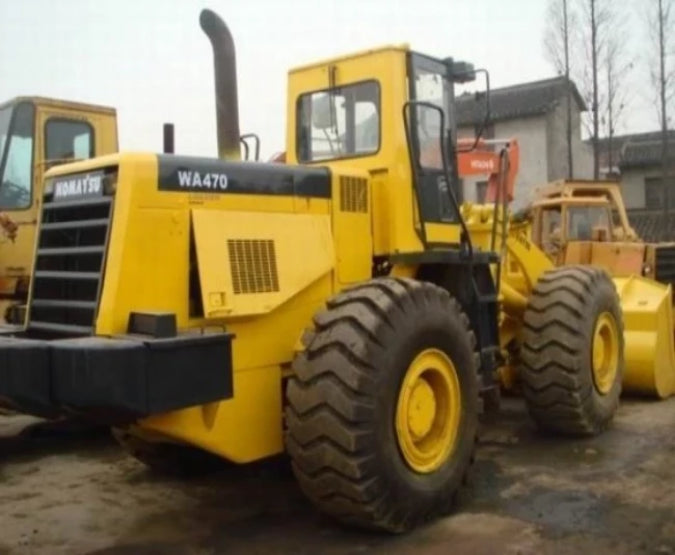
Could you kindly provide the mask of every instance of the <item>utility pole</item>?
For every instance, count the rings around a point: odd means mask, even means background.
[[[569,48],[568,10],[567,0],[563,0],[564,51],[565,61],[566,99],[567,104],[566,121],[567,159],[567,178],[572,180],[574,175],[573,164],[572,139],[571,92],[572,94],[570,79]]]

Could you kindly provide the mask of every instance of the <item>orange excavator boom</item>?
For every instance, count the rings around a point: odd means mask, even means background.
[[[507,200],[510,203],[514,197],[515,182],[519,167],[519,146],[516,138],[503,139],[459,139],[457,143],[458,174],[460,178],[478,175],[488,175],[488,186],[486,196],[486,202],[495,202],[500,185],[500,180],[504,179],[503,185]]]

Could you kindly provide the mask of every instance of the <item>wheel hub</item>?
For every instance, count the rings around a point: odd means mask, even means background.
[[[609,393],[616,378],[619,355],[619,338],[617,324],[612,314],[608,312],[603,312],[598,318],[596,322],[593,336],[592,349],[592,364],[594,384],[597,390],[600,394],[605,395]]]
[[[397,405],[395,421],[396,432],[399,448],[405,462],[414,471],[420,473],[429,473],[439,468],[451,455],[454,449],[457,439],[461,413],[461,396],[458,377],[454,365],[448,356],[438,349],[426,349],[417,355],[408,367],[402,382]]]
[[[420,440],[428,434],[432,427],[436,411],[436,401],[434,392],[432,388],[424,378],[419,378],[415,383],[412,390],[408,404],[408,423],[413,439]]]

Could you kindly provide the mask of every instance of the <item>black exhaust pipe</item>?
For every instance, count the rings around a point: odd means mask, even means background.
[[[163,152],[166,154],[173,154],[175,150],[175,140],[174,123],[164,123],[163,128]]]
[[[238,116],[238,107],[235,48],[232,36],[225,22],[214,12],[208,9],[203,9],[200,15],[200,24],[202,29],[208,37],[212,45],[214,60],[214,69],[216,100],[216,109],[218,152],[219,158],[234,160],[240,160],[240,136]]]

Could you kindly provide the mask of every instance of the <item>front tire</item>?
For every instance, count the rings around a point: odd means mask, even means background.
[[[473,457],[477,427],[478,397],[475,339],[466,316],[446,291],[434,285],[413,280],[385,278],[373,280],[336,296],[314,320],[315,330],[305,335],[305,351],[299,354],[293,364],[294,374],[287,385],[287,445],[295,474],[303,491],[320,510],[351,524],[397,532],[402,532],[434,517],[450,511]]]
[[[524,395],[530,414],[541,429],[565,435],[590,436],[600,433],[609,425],[618,407],[624,368],[624,346],[622,312],[619,299],[613,283],[605,272],[597,268],[582,266],[568,266],[548,272],[537,282],[524,317],[523,340],[520,375]]]

